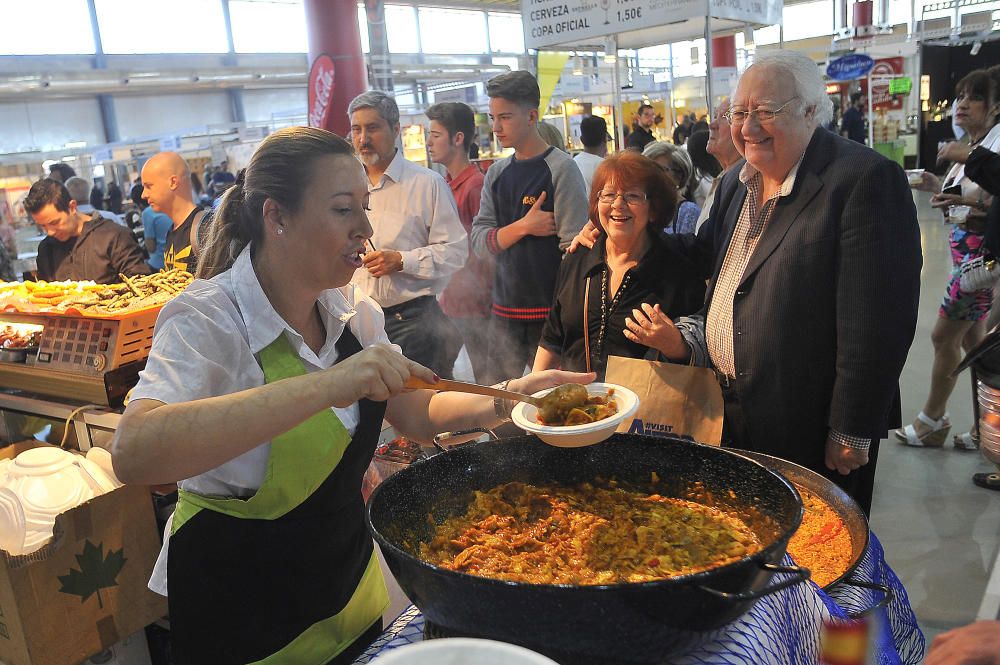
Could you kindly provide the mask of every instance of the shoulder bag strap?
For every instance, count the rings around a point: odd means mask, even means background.
[[[196,215],[192,221],[192,225],[189,240],[193,255],[197,256],[200,254],[201,244],[200,239],[203,237],[202,224],[208,216],[210,211],[206,209],[201,209]]]
[[[589,300],[591,277],[588,275],[585,285],[583,314],[583,329],[585,349],[585,355],[586,371],[591,373],[591,358],[588,319],[589,309]]]

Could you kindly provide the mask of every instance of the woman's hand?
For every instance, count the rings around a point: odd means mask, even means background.
[[[938,635],[931,644],[925,665],[1000,665],[1000,621],[980,621]]]
[[[602,234],[601,229],[595,225],[593,221],[588,221],[578,234],[575,236],[567,250],[568,253],[573,253],[581,245],[591,250]]]
[[[551,369],[533,372],[523,377],[509,381],[508,386],[509,390],[529,395],[545,389],[569,383],[588,384],[596,381],[596,373],[582,373]]]
[[[654,349],[658,351],[666,357],[675,360],[683,358],[689,353],[680,333],[669,317],[661,311],[659,304],[651,305],[642,302],[641,309],[632,309],[632,317],[626,319],[626,328],[623,332],[626,338]]]
[[[930,172],[924,171],[921,175],[921,182],[910,186],[913,188],[922,191],[934,193],[939,192],[941,188],[941,181],[937,176]]]
[[[940,148],[937,157],[937,163],[940,164],[947,162],[952,162],[965,163],[968,159],[972,149],[969,145],[958,141],[950,141]]]
[[[332,405],[339,408],[345,408],[364,398],[376,401],[383,401],[404,391],[404,382],[412,375],[433,384],[439,380],[433,371],[407,358],[385,345],[375,345],[360,352],[326,370],[331,378],[331,389]]]
[[[944,209],[953,206],[959,206],[964,205],[974,209],[978,209],[983,205],[978,199],[974,199],[952,194],[943,194],[939,193],[932,196],[930,201],[933,208]]]

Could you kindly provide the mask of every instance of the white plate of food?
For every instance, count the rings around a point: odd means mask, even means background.
[[[620,423],[633,415],[639,407],[639,398],[634,392],[622,386],[608,383],[595,382],[585,386],[569,384],[537,392],[532,397],[544,398],[552,394],[551,402],[541,410],[547,413],[541,413],[539,408],[526,402],[518,403],[511,412],[513,423],[548,444],[559,447],[582,447],[602,442],[614,434]]]
[[[553,660],[525,648],[493,640],[466,638],[447,638],[427,641],[396,648],[376,658],[371,662],[381,665],[545,665],[557,665]]]

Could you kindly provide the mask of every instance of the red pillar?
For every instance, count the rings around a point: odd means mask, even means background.
[[[736,44],[734,35],[728,35],[730,36],[712,37],[712,64],[713,68],[736,68]]]
[[[347,107],[353,98],[367,89],[367,77],[357,18],[357,0],[304,0],[308,45],[308,57],[310,65],[308,99],[309,125],[323,128],[343,136],[348,136],[350,125],[347,115]]]
[[[854,27],[858,28],[872,25],[873,9],[873,4],[872,0],[862,0],[864,1],[855,2],[853,6],[853,13]]]

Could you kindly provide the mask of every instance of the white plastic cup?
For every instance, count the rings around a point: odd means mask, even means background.
[[[971,210],[970,206],[962,205],[954,205],[949,207],[949,222],[956,224],[965,224]]]

